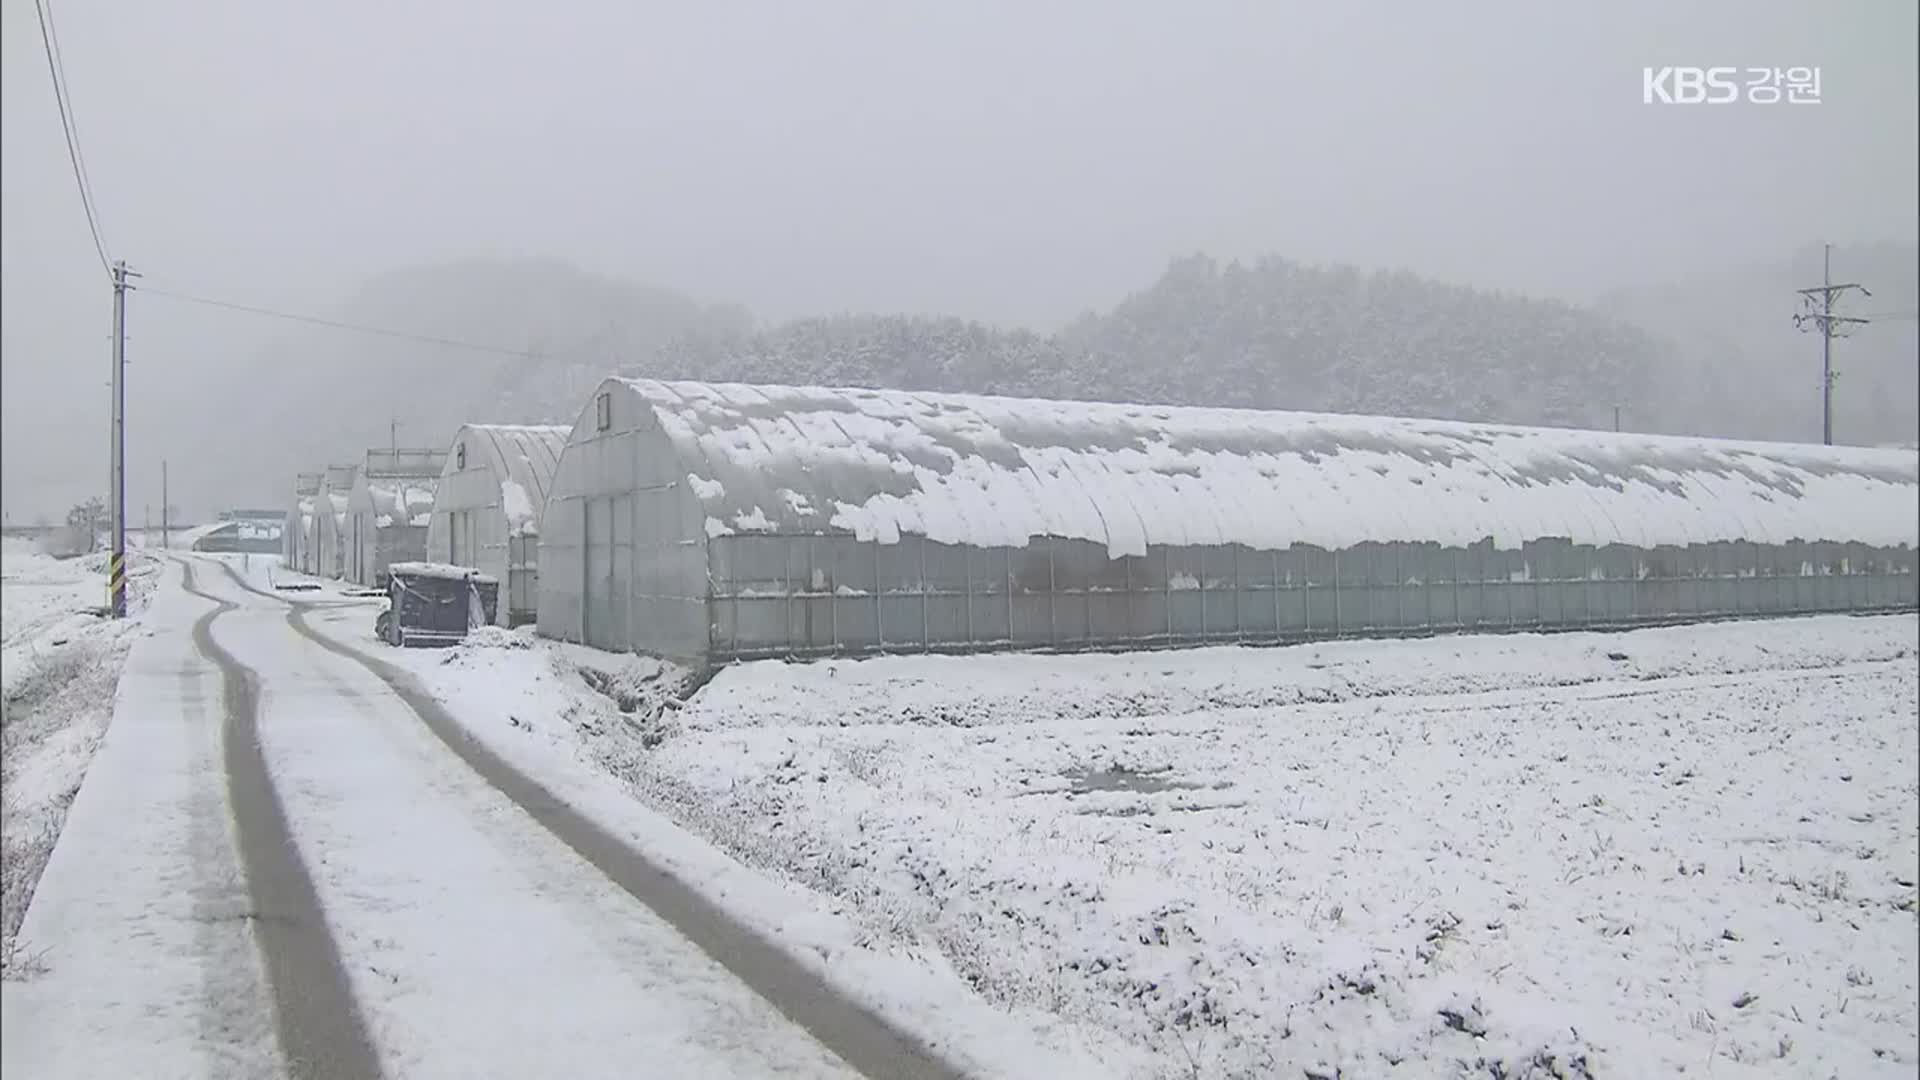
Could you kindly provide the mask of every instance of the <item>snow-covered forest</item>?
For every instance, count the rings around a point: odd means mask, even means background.
[[[1628,323],[1568,305],[1453,286],[1406,273],[1311,267],[1274,257],[1247,266],[1196,255],[1174,261],[1154,285],[1127,297],[1107,313],[1086,315],[1056,335],[999,330],[956,319],[907,316],[843,316],[803,320],[739,338],[680,338],[639,370],[677,377],[878,386],[1084,399],[1435,417],[1563,426],[1609,425],[1613,404],[1640,405],[1664,354],[1660,342]]]
[[[1244,264],[1196,254],[1172,261],[1156,282],[1052,331],[1003,327],[935,314],[832,314],[772,324],[756,322],[744,308],[585,272],[558,260],[470,261],[394,272],[369,281],[338,313],[357,322],[526,352],[520,356],[411,341],[301,331],[256,363],[257,381],[232,385],[231,427],[206,433],[211,441],[252,433],[264,452],[229,465],[257,499],[279,499],[285,478],[353,445],[379,446],[396,437],[404,445],[442,447],[461,421],[571,423],[589,387],[610,371],[657,377],[890,387],[1163,403],[1224,405],[1601,428],[1613,426],[1615,407],[1626,430],[1801,441],[1819,440],[1818,343],[1793,329],[1794,283],[1818,279],[1818,249],[1811,256],[1704,280],[1618,291],[1592,306],[1468,288],[1405,272],[1308,265],[1276,256]],[[1920,437],[1915,378],[1916,322],[1884,319],[1836,346],[1836,428],[1843,443],[1910,442]],[[1836,254],[1836,269],[1875,281],[1875,310],[1912,311],[1919,291],[1910,247]],[[318,401],[327,402],[328,425],[297,422]]]

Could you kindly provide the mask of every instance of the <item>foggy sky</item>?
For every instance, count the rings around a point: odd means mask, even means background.
[[[108,243],[157,286],[322,313],[364,277],[398,266],[471,255],[543,255],[750,308],[762,320],[847,310],[939,312],[1046,330],[1149,284],[1170,257],[1198,250],[1408,268],[1449,280],[1580,300],[1610,288],[1783,259],[1806,242],[1912,242],[1916,236],[1916,6],[1909,0],[1822,5],[1790,2],[1547,4],[1065,3],[445,3],[54,0],[67,76]],[[0,496],[15,521],[50,514],[105,486],[108,297],[73,186],[31,0],[4,0],[0,210]],[[201,444],[218,419],[192,407],[196,385],[237,377],[286,326],[136,295],[131,305],[130,516],[159,498],[157,458]],[[1822,67],[1822,105],[1643,106],[1640,68],[1665,64]],[[232,501],[192,487],[190,462],[175,461],[176,500]]]

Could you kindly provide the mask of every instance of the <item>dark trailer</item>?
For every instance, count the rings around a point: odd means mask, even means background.
[[[498,597],[498,579],[468,567],[422,562],[400,562],[389,565],[386,592],[390,605],[376,619],[375,634],[391,645],[403,647],[457,644],[465,638],[469,630],[493,623]]]

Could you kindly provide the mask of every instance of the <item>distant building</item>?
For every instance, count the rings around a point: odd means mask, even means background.
[[[192,546],[195,551],[259,554],[282,553],[285,546],[284,530],[288,521],[285,511],[243,510],[223,511],[217,514],[217,524],[201,533],[194,541]]]
[[[538,627],[550,637],[711,665],[742,658],[952,650],[1126,648],[1470,631],[1612,627],[1731,616],[1915,609],[1920,460],[1906,452],[1335,415],[1032,400],[944,394],[614,379],[602,382],[571,429],[540,522]]]

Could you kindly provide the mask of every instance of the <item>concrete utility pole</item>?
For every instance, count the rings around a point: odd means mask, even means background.
[[[1617,434],[1621,429],[1620,417],[1621,411],[1620,406],[1616,405],[1613,408],[1613,429]]]
[[[131,287],[127,279],[141,276],[128,270],[124,260],[112,264],[113,304],[111,464],[110,468],[112,545],[109,566],[109,612],[113,618],[124,618],[126,614],[126,587],[125,568],[126,546],[125,455],[125,294]]]
[[[170,549],[170,500],[168,478],[168,463],[164,458],[162,463],[163,477],[163,549]]]
[[[1835,336],[1844,336],[1859,326],[1865,325],[1871,320],[1833,315],[1834,298],[1850,290],[1857,290],[1866,297],[1872,295],[1865,287],[1856,283],[1832,284],[1830,266],[1831,243],[1823,245],[1823,283],[1821,287],[1798,290],[1804,307],[1810,309],[1794,316],[1795,325],[1804,332],[1813,326],[1821,333],[1823,350],[1822,393],[1823,443],[1831,446],[1833,441],[1832,408],[1832,389],[1835,375],[1832,368],[1831,345]]]

